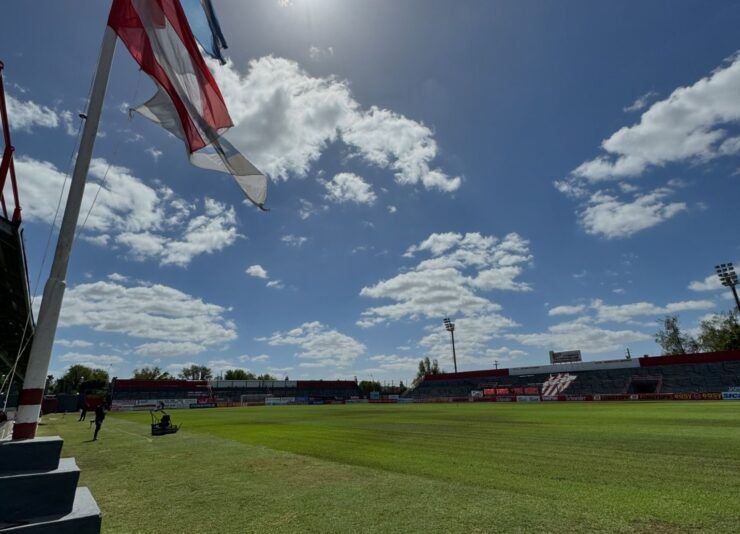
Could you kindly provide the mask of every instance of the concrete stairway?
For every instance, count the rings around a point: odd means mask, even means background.
[[[37,534],[55,533],[60,534],[99,534],[101,527],[101,514],[88,488],[78,488],[79,470],[73,458],[60,459],[63,440],[59,437],[43,437],[30,440],[16,441],[0,441],[0,533]]]

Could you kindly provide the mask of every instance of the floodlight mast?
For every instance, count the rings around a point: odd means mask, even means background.
[[[736,288],[738,284],[738,276],[731,262],[717,265],[715,267],[716,272],[723,286],[729,287],[732,291],[737,308],[740,313],[740,300]]]
[[[452,346],[453,358],[454,372],[457,373],[457,367],[456,358],[455,345],[454,336],[455,324],[451,322],[450,318],[445,318],[443,321],[445,325],[446,330],[450,332],[451,336]]]

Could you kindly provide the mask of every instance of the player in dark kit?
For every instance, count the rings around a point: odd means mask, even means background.
[[[105,418],[106,414],[105,409],[102,403],[96,407],[95,412],[95,429],[94,436],[93,440],[97,440],[97,436],[100,429]]]
[[[78,420],[78,422],[83,421],[85,421],[87,412],[88,410],[87,404],[84,400],[81,404],[81,409],[80,416]]]

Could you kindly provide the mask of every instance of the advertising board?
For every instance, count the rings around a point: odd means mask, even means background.
[[[295,401],[295,397],[266,397],[264,403],[266,406],[285,405],[291,404]]]
[[[582,362],[581,351],[579,350],[573,350],[569,351],[562,351],[558,352],[554,351],[549,351],[550,361],[551,364],[567,363],[578,362]]]
[[[674,400],[722,400],[723,396],[721,393],[708,392],[702,393],[693,393],[690,392],[686,393],[676,393],[672,396]]]

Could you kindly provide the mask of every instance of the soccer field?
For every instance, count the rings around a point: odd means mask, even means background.
[[[52,415],[44,417],[43,435],[60,434],[65,440],[63,456],[75,456],[82,471],[81,484],[90,487],[103,513],[104,532],[218,533],[269,532],[684,532],[688,531],[737,532],[740,525],[740,403],[704,402],[608,403],[353,405],[270,407],[171,411],[174,422],[184,426],[178,434],[154,438],[149,435],[149,413],[113,414],[106,419],[98,442],[89,442],[92,431],[73,416]]]

